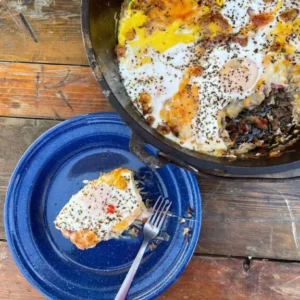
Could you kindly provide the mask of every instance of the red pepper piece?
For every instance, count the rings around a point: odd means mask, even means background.
[[[115,212],[115,207],[114,206],[110,204],[109,206],[108,204],[107,213],[112,214]]]

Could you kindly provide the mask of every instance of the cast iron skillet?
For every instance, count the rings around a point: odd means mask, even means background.
[[[182,148],[177,144],[163,137],[148,125],[132,104],[121,81],[118,68],[115,51],[115,47],[117,43],[117,29],[120,10],[123,0],[82,0],[82,30],[84,42],[88,58],[97,80],[110,102],[120,115],[123,120],[132,128],[135,133],[132,138],[131,147],[131,151],[142,159],[144,162],[153,167],[160,167],[169,162],[171,162],[196,172],[200,169],[218,171],[231,174],[253,175],[289,171],[300,167],[300,140],[296,143],[285,152],[281,157],[271,158],[264,157],[248,159],[232,159],[220,157],[213,157]],[[150,144],[159,149],[157,158],[149,156],[144,150],[145,144]]]

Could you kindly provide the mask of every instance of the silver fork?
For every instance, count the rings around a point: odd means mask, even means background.
[[[115,299],[116,300],[124,300],[129,290],[135,275],[141,262],[142,258],[149,243],[153,239],[158,235],[168,212],[170,208],[172,203],[170,201],[162,199],[162,197],[159,197],[156,202],[153,208],[153,212],[151,216],[145,224],[143,231],[144,236],[144,240],[140,249],[126,277]]]

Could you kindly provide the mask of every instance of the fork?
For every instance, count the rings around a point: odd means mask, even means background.
[[[126,277],[115,299],[116,300],[123,300],[125,299],[140,264],[143,256],[148,245],[150,241],[156,237],[159,233],[168,212],[171,206],[172,202],[166,200],[159,197],[156,202],[153,208],[153,212],[151,216],[145,224],[143,231],[144,236],[144,240],[140,249]]]

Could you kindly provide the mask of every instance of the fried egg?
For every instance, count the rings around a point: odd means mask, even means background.
[[[200,1],[186,0],[178,1],[156,0],[133,0],[124,4],[119,29],[119,43],[117,47],[120,73],[129,96],[150,125],[168,138],[189,149],[213,155],[231,155],[230,148],[232,144],[224,128],[225,117],[235,117],[244,109],[250,109],[260,104],[270,93],[274,86],[288,87],[292,82],[296,84],[295,95],[299,85],[299,78],[300,36],[299,1],[289,0],[285,1],[251,0],[230,0]],[[299,109],[295,105],[295,112]],[[300,118],[295,117],[295,122]]]
[[[63,236],[67,238],[81,250],[94,247],[97,243],[118,237],[138,218],[142,219],[147,216],[147,211],[135,183],[132,171],[124,168],[120,168],[101,176],[97,180],[89,181],[82,190],[72,196],[69,202],[62,209],[54,222],[56,228],[62,232]]]

